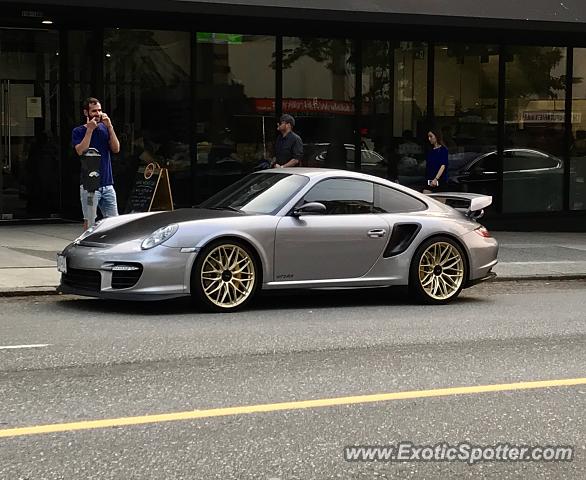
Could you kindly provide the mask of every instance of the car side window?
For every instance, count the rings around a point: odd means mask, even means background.
[[[425,210],[427,207],[425,203],[418,199],[412,196],[397,190],[393,188],[380,185],[376,185],[375,190],[375,212],[380,213],[405,213]]]
[[[318,202],[326,205],[326,214],[332,215],[339,214],[368,214],[373,213],[374,195],[374,184],[366,181],[350,179],[329,179],[319,183],[310,190],[304,198],[304,203],[313,202]]]
[[[529,151],[514,151],[512,154],[509,165],[504,169],[508,171],[523,170],[532,170],[548,168],[553,168],[557,165],[557,161],[553,158],[547,155]]]
[[[490,153],[480,160],[474,165],[473,170],[480,170],[484,172],[497,172],[498,166],[497,157],[497,153]]]

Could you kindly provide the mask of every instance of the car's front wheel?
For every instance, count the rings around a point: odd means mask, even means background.
[[[249,246],[236,240],[228,239],[214,242],[206,247],[199,253],[192,272],[191,287],[192,295],[209,310],[219,312],[229,312],[243,307],[252,299],[258,287],[260,276],[260,271],[255,258]]]
[[[413,258],[410,271],[410,281],[409,285],[411,293],[419,302],[430,304],[444,304],[456,298],[463,288],[467,273],[467,266],[464,253],[459,245],[449,237],[435,237],[424,242],[417,250]]]

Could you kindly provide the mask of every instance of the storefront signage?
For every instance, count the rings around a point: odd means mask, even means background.
[[[26,97],[26,114],[27,118],[42,118],[42,101],[41,97]]]
[[[561,111],[523,111],[523,123],[565,123],[565,113],[562,109]],[[572,123],[581,123],[581,112],[574,112],[572,115]]]
[[[125,213],[131,213],[155,211],[168,210],[173,210],[173,202],[170,182],[168,170],[155,163],[150,163],[148,166],[139,168],[135,178],[135,183],[126,206]]]
[[[355,110],[353,102],[349,101],[325,100],[323,99],[314,98],[310,99],[283,99],[283,103],[282,108],[283,112],[294,114],[325,114],[348,115],[353,115]],[[257,113],[271,113],[275,112],[275,99],[257,99],[254,99],[254,107]],[[364,104],[364,108],[367,112],[368,106]]]
[[[35,11],[25,10],[26,11],[21,11],[21,15],[22,17],[35,18],[42,18],[44,17],[43,12],[39,11]]]
[[[214,33],[204,32],[197,32],[197,39],[198,43],[204,43],[227,44],[234,44],[238,45],[243,43],[243,35],[239,34]]]

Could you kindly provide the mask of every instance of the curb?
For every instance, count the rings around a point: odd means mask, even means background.
[[[543,275],[507,276],[499,276],[484,283],[501,282],[539,281],[561,281],[582,280],[586,280],[586,273],[584,274],[575,274]],[[54,286],[50,287],[26,287],[11,289],[0,289],[0,298],[38,296],[61,295],[61,292],[58,291],[58,286]]]
[[[586,273],[584,274],[559,274],[555,275],[549,274],[524,275],[510,276],[498,276],[491,281],[498,282],[506,282],[529,281],[557,281],[580,280],[586,280]]]
[[[0,298],[15,297],[42,296],[51,295],[56,295],[60,293],[57,290],[57,285],[52,287],[26,287],[11,289],[0,289]]]

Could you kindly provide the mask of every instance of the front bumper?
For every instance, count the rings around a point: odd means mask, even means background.
[[[63,250],[62,254],[66,259],[67,273],[61,275],[61,283],[58,290],[64,293],[102,298],[136,300],[159,300],[190,295],[190,276],[191,268],[196,252],[183,253],[180,248],[172,248],[160,245],[149,250],[141,250],[139,242],[129,242],[125,244],[103,248],[71,244]],[[125,271],[116,270],[124,266],[135,267]]]

